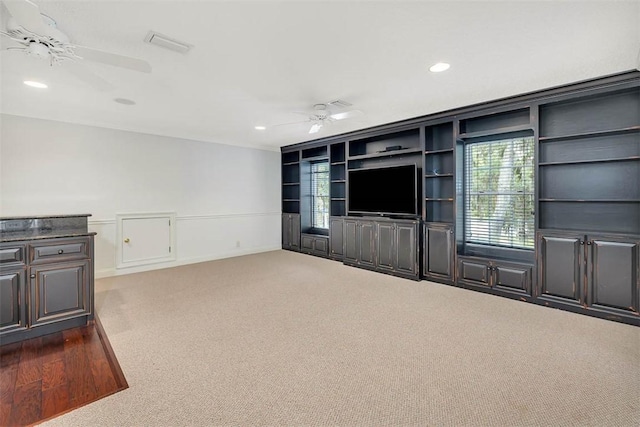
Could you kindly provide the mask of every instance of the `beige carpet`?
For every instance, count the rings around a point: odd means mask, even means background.
[[[367,426],[401,425],[502,426],[531,425],[556,426],[636,426],[640,424],[640,328],[427,282],[415,282],[348,267],[336,262],[285,251],[278,251],[101,280],[96,283],[96,304],[98,313],[131,388],[50,421],[47,425],[99,426],[262,425],[322,425]]]

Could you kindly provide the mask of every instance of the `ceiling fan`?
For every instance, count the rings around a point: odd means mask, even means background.
[[[337,100],[324,104],[315,104],[313,107],[313,111],[308,113],[299,112],[295,112],[295,114],[302,114],[308,116],[308,120],[297,122],[280,124],[275,126],[280,126],[305,123],[311,124],[308,134],[313,134],[319,132],[324,125],[335,121],[342,120],[363,115],[363,112],[359,110],[352,110],[337,112],[332,112],[330,107],[336,107],[343,108],[353,106],[349,103],[341,100]]]
[[[7,23],[6,31],[0,31],[1,34],[9,38],[20,45],[6,48],[10,51],[21,51],[30,56],[48,60],[51,66],[64,64],[66,69],[80,79],[99,90],[110,90],[114,88],[112,84],[80,65],[80,61],[87,60],[146,73],[151,73],[151,65],[146,61],[73,44],[65,34],[57,28],[56,20],[42,13],[37,5],[28,0],[2,0],[11,16]]]

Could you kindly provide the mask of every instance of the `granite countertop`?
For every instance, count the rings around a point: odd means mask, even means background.
[[[0,217],[0,242],[5,242],[69,237],[90,236],[97,234],[88,231],[87,222],[87,218],[91,214],[74,214],[72,215],[50,215],[14,217]]]
[[[98,233],[93,232],[89,232],[84,229],[73,229],[58,229],[54,230],[40,229],[33,229],[14,231],[6,231],[0,232],[0,242],[6,242],[26,240],[33,240],[57,238],[88,236],[93,236]]]
[[[19,216],[11,216],[3,217],[5,216],[0,217],[0,220],[14,220],[33,219],[37,219],[60,218],[67,218],[84,217],[88,217],[93,215],[91,214],[61,214],[59,215],[53,215]]]

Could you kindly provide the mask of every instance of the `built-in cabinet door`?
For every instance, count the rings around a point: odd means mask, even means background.
[[[423,265],[425,277],[449,281],[453,279],[454,253],[454,240],[453,227],[449,225],[435,225],[427,224],[424,228],[424,254]]]
[[[395,236],[396,226],[391,223],[377,223],[376,243],[377,253],[377,267],[381,270],[394,270]]]
[[[375,249],[375,223],[372,221],[359,221],[358,227],[359,241],[359,263],[364,266],[375,267],[376,252]]]
[[[459,284],[486,287],[490,287],[491,275],[491,269],[489,260],[477,259],[469,259],[462,257],[458,257],[458,280]]]
[[[359,228],[357,220],[344,220],[344,260],[348,262],[356,263],[358,261],[359,243],[359,234],[358,232]]]
[[[289,214],[282,214],[282,245],[283,249],[290,249],[291,243],[290,241],[291,237],[291,219]]]
[[[304,233],[301,237],[301,251],[307,253],[312,253],[314,250],[314,237],[312,236],[304,235]]]
[[[342,218],[330,218],[330,256],[334,258],[342,258],[344,254],[344,249],[343,245],[344,241],[343,237],[344,231],[344,223]]]
[[[296,250],[300,250],[301,227],[300,220],[300,214],[291,214],[291,232],[290,243],[291,249]]]
[[[587,272],[589,280],[587,302],[589,306],[605,309],[622,310],[638,314],[639,310],[639,296],[640,240],[607,236],[588,235],[587,245],[588,249],[588,265]]]
[[[4,268],[0,273],[0,334],[5,334],[13,331],[25,329],[27,325],[26,312],[26,299],[25,276],[26,271],[24,267],[16,268]]]
[[[300,241],[301,237],[300,228],[300,214],[289,214],[287,213],[282,215],[282,245],[283,249],[296,250],[300,250]]]
[[[91,265],[89,259],[67,263],[36,266],[30,268],[31,310],[30,325],[33,327],[88,314],[91,310],[90,303],[89,277]]]
[[[492,263],[492,287],[506,291],[517,292],[526,294],[531,296],[532,265],[521,265],[513,263],[499,262],[497,261]]]
[[[543,298],[549,298],[570,303],[582,303],[583,282],[584,270],[584,235],[567,233],[544,232],[538,234],[537,243],[537,257],[538,285],[537,296]]]
[[[405,224],[400,223],[395,226],[394,254],[395,252],[394,266],[398,272],[406,273],[413,275],[419,273],[419,263],[417,255],[417,241],[418,227],[417,223]]]

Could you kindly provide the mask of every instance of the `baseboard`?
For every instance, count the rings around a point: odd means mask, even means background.
[[[94,273],[96,279],[118,276],[149,271],[176,267],[180,266],[229,258],[277,250],[281,249],[280,245],[276,246],[271,246],[256,248],[245,250],[235,250],[227,253],[182,259],[176,261],[138,266],[118,269],[112,268],[97,270]]]

